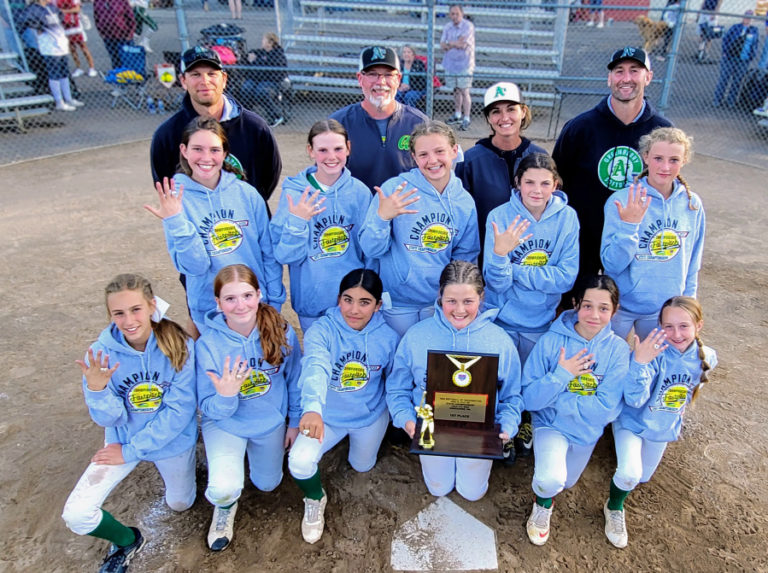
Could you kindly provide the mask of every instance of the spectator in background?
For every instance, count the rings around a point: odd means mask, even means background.
[[[266,122],[272,127],[282,124],[285,120],[285,116],[281,101],[281,87],[288,78],[286,56],[276,34],[271,31],[263,35],[261,43],[261,49],[249,51],[247,55],[248,63],[254,67],[245,70],[241,96],[246,102],[254,98],[264,109]],[[259,70],[263,67],[272,68],[283,68],[275,70]]]
[[[43,59],[47,71],[48,85],[55,102],[56,109],[60,111],[73,111],[84,104],[72,97],[67,58],[69,51],[69,44],[60,17],[60,13],[57,7],[51,4],[52,0],[38,0],[27,8],[22,16],[24,26],[34,31],[39,52]]]
[[[590,0],[590,18],[586,25],[589,27],[594,26],[597,28],[604,28],[604,18],[605,14],[603,8],[603,0]]]
[[[95,68],[93,58],[87,44],[87,37],[80,18],[81,6],[80,0],[57,0],[57,5],[60,11],[63,15],[62,22],[69,44],[70,53],[77,68],[72,74],[73,79],[79,77],[86,73],[82,68],[77,49],[79,47],[86,59],[89,67],[88,72],[88,77],[96,77],[98,73]]]
[[[719,37],[722,33],[717,31],[716,27],[717,21],[717,17],[716,13],[720,0],[704,0],[701,8],[702,12],[697,19],[700,41],[698,46],[697,63],[711,63],[708,54],[708,49],[712,39]]]
[[[444,26],[440,42],[441,49],[445,52],[443,58],[443,67],[446,73],[445,85],[453,90],[454,102],[454,117],[446,121],[450,124],[458,124],[460,130],[466,130],[470,127],[471,99],[470,90],[472,83],[472,76],[475,65],[475,31],[474,26],[464,15],[462,7],[458,4],[452,4],[449,10],[449,17],[451,21]]]
[[[415,51],[411,46],[406,44],[401,48],[401,66],[402,78],[396,96],[396,100],[401,103],[415,107],[419,107],[419,103],[426,94],[426,66],[424,61],[416,55]]]
[[[346,164],[352,175],[363,182],[373,192],[373,187],[416,166],[409,149],[410,134],[417,125],[428,122],[428,118],[416,108],[397,102],[395,98],[401,81],[400,63],[396,52],[389,47],[372,46],[362,49],[357,78],[363,94],[363,101],[349,105],[331,114],[330,118],[339,121],[347,130],[352,151]]]
[[[129,4],[128,0],[93,0],[94,19],[97,30],[103,41],[106,49],[110,57],[112,69],[121,67],[121,53],[123,45],[131,45],[135,31],[136,25],[133,10]]]
[[[751,62],[756,57],[759,41],[759,31],[757,27],[751,24],[751,17],[755,13],[751,10],[747,10],[742,21],[730,27],[723,38],[722,45],[722,56],[720,66],[720,76],[715,89],[713,105],[717,108],[721,106],[724,99],[729,107],[735,106],[742,83]]]
[[[669,46],[674,34],[674,29],[680,18],[680,0],[667,0],[666,6],[661,15],[661,20],[667,24],[667,28],[664,30],[663,41],[661,46],[656,56],[657,61],[664,61],[669,51]]]

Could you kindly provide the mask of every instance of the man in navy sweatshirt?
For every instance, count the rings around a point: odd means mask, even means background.
[[[642,48],[626,47],[615,51],[607,65],[610,94],[593,108],[577,116],[566,123],[557,140],[552,154],[563,182],[563,190],[567,194],[569,205],[575,209],[580,223],[580,259],[579,276],[594,274],[601,269],[600,246],[604,220],[603,204],[615,190],[625,188],[643,170],[643,163],[637,148],[639,138],[658,127],[671,126],[671,122],[656,112],[643,94],[653,77],[649,57]],[[570,293],[565,293],[562,304],[566,308],[571,308]]]
[[[336,111],[329,117],[340,122],[347,130],[351,146],[351,152],[347,165],[352,175],[366,184],[373,193],[373,187],[381,185],[384,181],[416,166],[409,151],[410,134],[415,126],[427,121],[427,117],[416,108],[398,103],[395,98],[402,78],[398,56],[390,47],[372,46],[362,49],[357,76],[364,98],[362,102],[352,104]]]

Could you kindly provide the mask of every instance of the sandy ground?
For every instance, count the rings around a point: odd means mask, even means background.
[[[107,323],[101,289],[118,272],[137,271],[151,279],[157,293],[172,302],[171,318],[185,320],[183,294],[166,252],[160,224],[140,206],[153,198],[148,166],[148,141],[0,168],[2,203],[0,208],[4,269],[0,282],[5,303],[0,312],[0,359],[5,373],[0,381],[0,571],[95,571],[107,547],[104,541],[72,535],[59,517],[67,495],[103,439],[103,431],[90,420],[83,402],[79,372],[74,362]],[[545,547],[533,547],[523,528],[532,502],[530,458],[512,468],[494,467],[488,496],[469,504],[453,493],[450,498],[496,531],[500,571],[767,571],[768,496],[763,481],[768,472],[768,431],[764,422],[767,401],[762,381],[768,338],[766,245],[763,208],[766,171],[699,156],[684,173],[704,201],[710,221],[700,294],[706,313],[705,342],[718,350],[720,364],[695,407],[689,411],[682,441],[671,445],[653,481],[639,488],[627,501],[630,547],[615,550],[604,537],[602,509],[614,463],[611,441],[604,437],[578,485],[557,497],[551,539]],[[206,477],[202,448],[199,456],[197,503],[184,514],[175,514],[163,504],[161,479],[152,465],[143,464],[117,488],[104,507],[126,523],[139,526],[149,541],[132,566],[131,571],[267,571],[372,572],[389,570],[390,541],[396,528],[434,500],[426,491],[416,458],[385,445],[376,467],[369,474],[357,474],[347,464],[344,444],[323,459],[321,466],[329,496],[326,531],[321,541],[311,546],[302,541],[298,525],[303,509],[298,488],[287,478],[274,493],[262,494],[249,485],[242,496],[233,545],[222,554],[211,554],[204,543],[212,509],[202,496]],[[279,137],[287,174],[294,174],[307,163],[301,137]]]

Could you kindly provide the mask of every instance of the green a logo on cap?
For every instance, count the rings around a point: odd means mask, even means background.
[[[506,95],[506,88],[505,88],[501,86],[497,86],[494,96],[494,98],[497,98],[502,97]]]
[[[372,55],[372,59],[375,60],[381,60],[385,59],[385,49],[381,47],[373,47]]]

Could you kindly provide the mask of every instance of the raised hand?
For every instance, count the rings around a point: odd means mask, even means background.
[[[654,328],[645,339],[641,343],[638,336],[634,334],[634,361],[640,364],[647,364],[652,361],[669,346],[666,343],[666,333],[662,330],[658,328]]]
[[[122,444],[118,443],[113,443],[107,445],[96,452],[92,458],[91,461],[96,464],[107,465],[120,465],[125,463],[122,453]]]
[[[639,224],[643,219],[653,198],[647,195],[647,190],[639,183],[634,183],[629,186],[627,204],[624,208],[618,200],[614,201],[620,217],[622,221],[634,224]]]
[[[561,347],[558,364],[575,377],[583,374],[590,373],[593,363],[593,354],[588,354],[588,349],[584,348],[569,358],[566,358],[565,352],[565,348]]]
[[[299,202],[294,204],[291,194],[287,195],[288,209],[290,213],[305,220],[309,221],[313,216],[323,212],[327,208],[321,206],[325,201],[327,197],[318,198],[321,190],[317,190],[310,196],[312,186],[307,186],[300,197]]]
[[[160,219],[165,219],[182,212],[183,185],[176,186],[174,180],[164,177],[162,182],[156,182],[155,185],[160,203],[159,209],[147,204],[143,205],[145,209]]]
[[[324,423],[321,414],[314,412],[306,412],[301,418],[299,424],[299,428],[302,434],[310,438],[318,439],[321,444],[324,436]]]
[[[253,369],[248,367],[246,362],[241,362],[241,358],[238,354],[231,369],[230,366],[230,357],[226,356],[223,367],[223,373],[220,378],[216,373],[208,371],[206,373],[211,380],[217,393],[224,397],[229,397],[236,396],[239,392],[244,380],[251,374]]]
[[[109,364],[109,355],[103,354],[101,350],[98,351],[95,357],[92,348],[88,348],[88,365],[82,360],[75,360],[80,367],[85,378],[88,389],[92,391],[99,391],[104,390],[112,376],[119,366],[119,362],[115,363],[110,369]]]
[[[532,237],[532,233],[523,236],[530,225],[530,221],[526,219],[521,220],[518,214],[509,226],[502,232],[500,232],[496,223],[492,222],[494,238],[494,253],[501,256],[505,256],[527,240]]]
[[[382,220],[389,221],[402,214],[414,214],[419,212],[416,210],[406,208],[420,199],[420,196],[414,196],[418,189],[414,188],[406,192],[404,190],[407,184],[403,181],[387,198],[381,188],[376,186],[374,189],[377,193],[379,201],[378,215]]]

